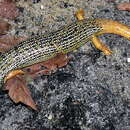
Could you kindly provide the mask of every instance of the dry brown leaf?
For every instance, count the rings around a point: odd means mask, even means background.
[[[130,11],[130,3],[128,2],[123,2],[125,3],[121,3],[118,5],[117,6],[118,9],[124,11]]]
[[[8,93],[11,99],[16,103],[22,102],[23,103],[31,107],[32,109],[37,110],[36,105],[33,100],[31,96],[31,94],[28,88],[27,87],[25,79],[21,76],[23,75],[18,75],[14,77],[13,78],[8,80],[5,85],[4,90],[8,90],[10,92]]]
[[[11,27],[9,23],[1,19],[0,20],[0,35],[6,34],[6,33],[10,28]]]
[[[0,2],[11,2],[11,3],[16,1],[14,0],[0,0]]]
[[[59,68],[62,67],[66,65],[67,65],[68,62],[70,58],[63,54],[58,54],[57,56],[53,58],[43,62],[35,64],[31,66],[25,68],[22,70],[33,78],[37,77],[38,76],[43,74],[45,75],[50,74],[50,72],[56,71],[58,67]],[[42,69],[41,69],[42,67],[40,66],[44,66],[46,68]]]
[[[8,2],[11,3],[16,1],[14,0],[1,0],[1,2]]]
[[[5,52],[12,48],[12,47],[16,45],[22,41],[28,38],[24,37],[17,37],[9,35],[3,35],[1,36],[0,37],[0,52]]]
[[[0,3],[0,17],[11,19],[15,19],[19,14],[18,10],[15,4],[15,2],[11,2],[11,0],[4,0],[6,1],[2,0]]]

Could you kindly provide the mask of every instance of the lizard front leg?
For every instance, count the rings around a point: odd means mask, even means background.
[[[112,52],[108,47],[107,49],[107,46],[100,41],[96,36],[97,35],[93,35],[91,39],[92,42],[96,48],[104,52],[105,55],[109,55],[113,53]],[[78,20],[82,20],[85,19],[84,15],[84,13],[85,15],[84,10],[80,9],[76,12],[76,17]]]

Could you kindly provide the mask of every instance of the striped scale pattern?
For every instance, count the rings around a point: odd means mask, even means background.
[[[45,61],[55,56],[56,56],[57,53],[65,53],[65,54],[83,45],[88,41],[90,40],[92,35],[102,30],[102,28],[97,24],[95,19],[85,19],[81,21],[77,21],[69,25],[59,28],[59,30],[41,35],[42,36],[35,36],[27,40],[20,43],[16,46],[7,52],[2,54],[0,58],[0,83],[2,83],[5,76],[12,70],[23,68],[34,64],[40,62]]]

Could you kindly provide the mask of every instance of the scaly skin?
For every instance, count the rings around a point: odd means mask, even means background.
[[[0,85],[2,86],[5,76],[13,70],[18,70],[25,67],[44,61],[45,61],[54,57],[59,53],[63,53],[65,54],[74,50],[85,44],[88,41],[92,40],[97,48],[101,50],[106,54],[111,54],[111,52],[94,37],[105,33],[113,33],[118,34],[127,38],[130,39],[130,28],[125,25],[122,24],[111,20],[101,19],[84,19],[75,22],[58,30],[57,31],[42,35],[33,37],[27,40],[22,42],[7,52],[2,54],[0,61]]]

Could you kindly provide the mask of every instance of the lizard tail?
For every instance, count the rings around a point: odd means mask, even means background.
[[[125,25],[125,24],[120,23],[116,21],[104,19],[97,19],[96,22],[101,28],[102,26],[102,31],[96,34],[99,35],[107,33],[117,34],[122,36],[130,40],[130,27]]]

